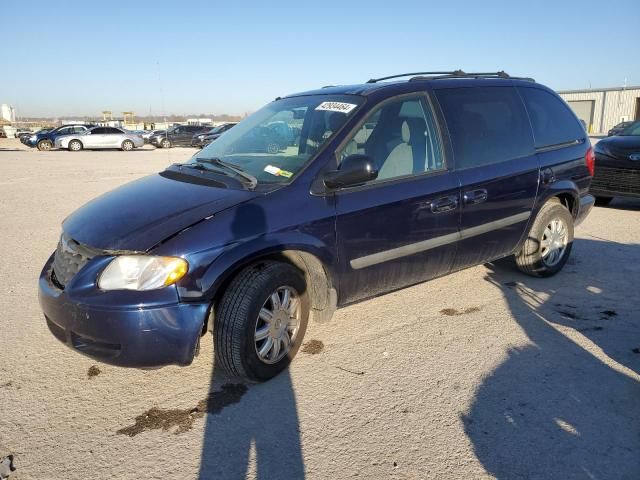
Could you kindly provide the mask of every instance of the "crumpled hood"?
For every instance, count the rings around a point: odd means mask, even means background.
[[[161,174],[154,174],[124,185],[89,202],[69,216],[63,223],[63,229],[72,238],[81,243],[98,249],[113,250],[147,251],[162,241],[201,220],[225,209],[243,202],[257,195],[253,192],[224,188],[216,182],[189,181],[189,177],[184,176],[184,181],[166,177]]]

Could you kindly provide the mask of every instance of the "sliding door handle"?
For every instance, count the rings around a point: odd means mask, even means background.
[[[485,202],[488,198],[488,193],[486,189],[479,189],[475,190],[469,191],[463,193],[463,199],[465,204],[476,204]]]

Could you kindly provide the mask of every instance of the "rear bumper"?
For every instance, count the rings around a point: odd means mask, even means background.
[[[99,291],[94,292],[92,304],[82,303],[53,284],[50,277],[53,256],[44,267],[39,280],[39,301],[48,327],[53,335],[72,349],[102,362],[124,367],[157,367],[171,364],[187,365],[192,362],[208,309],[208,304],[178,302],[176,293],[174,303],[146,307],[143,300],[144,292],[140,292],[140,301],[114,303],[112,299],[101,305],[95,303],[101,296]],[[66,288],[73,287],[73,280]]]
[[[588,215],[592,209],[595,203],[595,196],[588,194],[581,197],[579,207],[578,213],[575,220],[574,225],[577,226],[583,222]]]

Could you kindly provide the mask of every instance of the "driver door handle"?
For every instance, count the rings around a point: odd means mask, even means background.
[[[441,213],[450,211],[455,210],[458,206],[458,196],[445,196],[447,197],[442,197],[435,200],[430,203],[431,211],[434,213]]]

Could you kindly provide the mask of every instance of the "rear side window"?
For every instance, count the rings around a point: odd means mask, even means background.
[[[533,140],[526,112],[515,88],[511,87],[465,87],[436,90],[436,95],[444,113],[452,141],[457,169],[461,169],[497,163],[533,154]]]
[[[539,148],[571,142],[584,137],[584,130],[568,106],[560,99],[554,95],[542,89],[534,88],[518,87],[525,104],[532,124],[535,142],[535,146]]]

